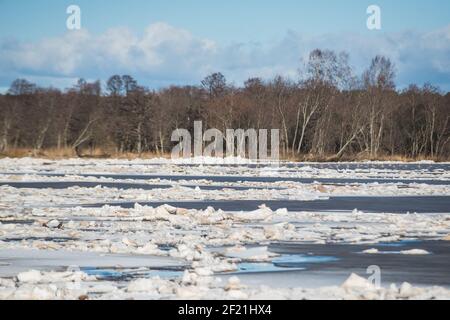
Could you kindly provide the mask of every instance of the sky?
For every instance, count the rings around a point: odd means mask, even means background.
[[[248,78],[257,76],[268,80],[279,74],[295,80],[310,51],[317,48],[349,52],[351,64],[356,73],[361,73],[376,54],[386,55],[395,63],[397,73],[396,82],[400,89],[411,83],[423,84],[427,82],[437,85],[444,91],[450,91],[450,0],[313,0],[229,0],[225,1],[205,0],[69,0],[0,0],[0,92],[6,90],[15,78],[24,78],[43,86],[71,87],[79,77],[104,81],[112,74],[131,74],[143,85],[154,89],[172,84],[198,84],[209,72],[223,72],[229,82],[240,85]],[[81,30],[68,30],[66,26],[67,15],[66,10],[69,5],[78,5],[81,10]],[[381,10],[381,30],[369,30],[366,25],[368,5],[378,5]]]

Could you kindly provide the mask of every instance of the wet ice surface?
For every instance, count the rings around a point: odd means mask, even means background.
[[[173,187],[173,185],[167,184],[149,184],[110,182],[78,181],[32,181],[28,182],[0,182],[0,186],[9,186],[14,188],[23,189],[27,188],[36,189],[64,189],[76,187],[85,188],[91,188],[100,187],[122,189],[139,189],[143,190],[162,189],[169,189]],[[190,188],[194,189],[198,187],[204,190],[218,190],[229,189],[240,190],[261,189],[264,187],[237,186],[216,185],[181,185],[181,187]],[[279,189],[279,187],[275,187],[275,189]]]
[[[107,179],[133,181],[149,181],[153,180],[158,181],[162,180],[169,181],[204,180],[217,183],[240,183],[245,182],[250,183],[252,182],[259,183],[296,182],[305,184],[318,183],[329,185],[369,184],[391,184],[393,183],[406,185],[411,184],[444,185],[450,185],[450,180],[446,180],[438,179],[434,180],[430,179],[417,179],[394,178],[390,177],[382,178],[348,178],[344,177],[334,178],[310,177],[305,178],[301,177],[284,176],[280,177],[269,176],[258,176],[228,175],[218,176],[206,175],[202,176],[198,175],[177,175],[155,174],[151,175],[145,174],[126,174],[124,175],[120,174],[80,173],[75,177],[83,179],[95,178],[98,179]],[[66,173],[39,173],[37,179],[43,180],[47,177],[68,178],[71,176]],[[25,175],[28,179],[30,175],[37,174],[33,172],[28,174],[22,172],[20,173],[2,173],[2,175],[13,179],[17,179]],[[290,173],[278,169],[277,173]],[[246,170],[251,170],[247,166]]]
[[[151,160],[87,160],[73,159],[56,161],[24,158],[0,160],[0,298],[88,299],[173,299],[177,298],[200,299],[258,299],[262,298],[305,299],[327,298],[336,299],[421,299],[450,298],[449,254],[450,226],[450,165],[427,163],[370,163],[310,164],[284,163],[278,167],[257,163],[247,163],[242,159],[221,164],[212,159],[197,163],[159,159]],[[375,288],[367,279],[366,268],[377,264],[381,269],[382,288]]]
[[[132,269],[147,268],[150,270],[161,269],[174,270],[180,270],[187,265],[183,260],[167,257],[161,257],[145,255],[117,254],[109,254],[90,252],[83,252],[59,250],[51,250],[7,249],[0,249],[0,276],[5,277],[12,277],[20,272],[27,271],[31,268],[39,270],[51,270],[55,268],[66,271],[71,268],[79,268],[83,270],[122,269]]]
[[[359,197],[331,197],[327,199],[308,200],[304,201],[300,200],[268,200],[263,202],[272,209],[278,209],[285,208],[291,211],[350,211],[356,208],[366,212],[416,213],[444,213],[448,211],[450,207],[450,196],[424,196],[416,197],[412,196],[404,197]],[[256,210],[261,203],[260,201],[252,200],[225,200],[223,201],[193,201],[171,202],[139,202],[140,205],[154,206],[155,207],[165,204],[191,209],[205,209],[210,206],[229,211],[247,211]],[[113,203],[105,203],[85,205],[89,207],[101,207],[107,204],[117,206],[123,208],[131,208],[135,206],[136,202],[115,202]]]

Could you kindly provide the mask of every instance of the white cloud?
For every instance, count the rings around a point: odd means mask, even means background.
[[[94,35],[85,30],[69,32],[62,36],[31,43],[12,41],[0,43],[0,85],[6,85],[5,80],[11,81],[18,76],[39,79],[46,79],[46,83],[52,82],[49,78],[53,77],[61,82],[68,82],[77,77],[105,79],[115,73],[127,73],[133,75],[144,85],[158,85],[172,83],[197,83],[209,72],[222,71],[229,80],[239,83],[252,76],[270,78],[279,74],[295,78],[302,59],[306,59],[309,52],[315,48],[325,48],[349,52],[352,64],[359,73],[369,64],[371,58],[377,54],[382,54],[391,58],[397,66],[398,76],[397,83],[401,86],[414,82],[421,83],[429,81],[439,85],[450,91],[450,26],[429,33],[407,32],[392,34],[361,35],[357,34],[328,34],[317,37],[307,37],[295,31],[289,31],[283,38],[267,43],[247,43],[219,44],[212,40],[199,38],[188,31],[160,22],[152,24],[139,37],[127,28],[111,29],[100,35]]]

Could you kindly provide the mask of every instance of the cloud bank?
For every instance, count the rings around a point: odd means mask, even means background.
[[[232,83],[241,84],[246,78],[256,76],[268,79],[278,75],[297,78],[299,69],[311,50],[317,48],[347,51],[355,71],[359,73],[369,65],[371,58],[380,53],[392,59],[397,67],[397,83],[400,88],[410,83],[419,83],[430,82],[450,92],[450,25],[441,29],[425,33],[410,31],[394,34],[373,33],[368,35],[354,34],[330,34],[314,37],[307,37],[296,31],[288,31],[283,38],[265,43],[255,42],[220,44],[213,40],[200,38],[187,31],[162,22],[150,24],[139,37],[127,28],[115,28],[98,35],[91,34],[87,30],[71,31],[62,36],[33,42],[23,42],[16,40],[4,40],[0,42],[0,87],[6,87],[14,78],[23,77],[44,85],[52,85],[58,87],[67,87],[79,77],[105,80],[112,74],[131,74],[143,85],[151,87],[159,87],[171,84],[196,84],[210,72],[221,71]]]

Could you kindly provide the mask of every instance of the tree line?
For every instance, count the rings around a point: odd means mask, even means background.
[[[250,78],[240,87],[230,84],[221,73],[210,74],[197,86],[172,86],[156,90],[144,88],[130,75],[115,75],[110,77],[103,89],[100,81],[90,82],[80,79],[74,87],[62,91],[54,88],[42,88],[24,79],[15,80],[6,94],[0,95],[0,153],[5,154],[17,148],[28,148],[35,156],[48,149],[70,149],[80,156],[88,149],[101,149],[105,152],[141,154],[147,152],[162,154],[169,152],[175,143],[171,141],[172,131],[182,128],[192,131],[194,121],[202,120],[204,129],[216,128],[224,132],[228,129],[280,129],[280,150],[287,156],[333,160],[359,158],[375,159],[386,156],[398,156],[412,158],[448,159],[450,155],[450,93],[444,93],[430,83],[422,86],[410,85],[407,89],[397,90],[395,84],[395,67],[388,57],[375,56],[366,70],[358,76],[350,66],[348,53],[317,49],[311,52],[296,80],[278,76],[269,80]]]

